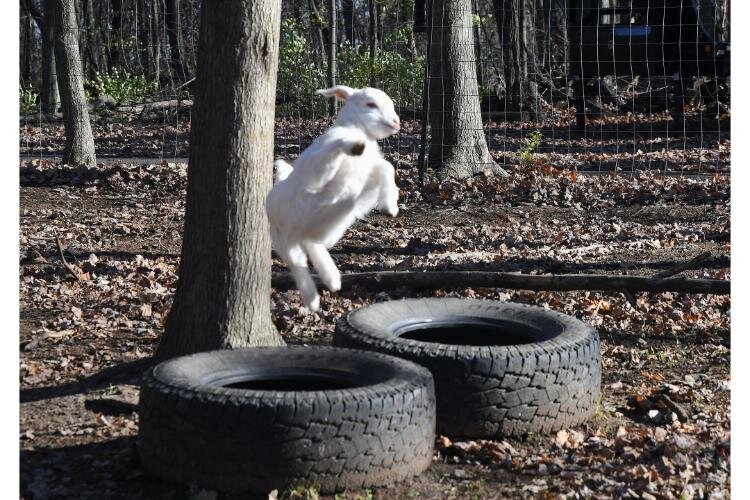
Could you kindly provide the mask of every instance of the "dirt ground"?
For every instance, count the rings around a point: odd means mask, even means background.
[[[87,173],[59,166],[47,160],[20,161],[21,189],[20,321],[21,489],[23,498],[222,498],[198,487],[167,484],[145,474],[136,455],[138,376],[156,346],[176,287],[186,181],[186,165],[166,162],[136,165],[109,163]],[[433,465],[423,475],[391,487],[343,493],[338,498],[581,498],[585,497],[666,498],[723,498],[729,496],[730,392],[730,300],[728,296],[636,293],[636,308],[621,295],[590,292],[537,292],[476,288],[419,293],[404,287],[386,292],[356,287],[334,295],[323,291],[321,312],[303,315],[296,291],[273,291],[271,299],[275,324],[289,344],[330,344],[335,319],[349,310],[375,301],[426,295],[474,297],[535,304],[571,314],[596,327],[602,339],[603,396],[594,419],[586,425],[549,436],[536,435],[496,442],[438,440]],[[484,270],[535,273],[595,273],[653,275],[706,250],[712,255],[682,276],[729,279],[729,175],[724,171],[708,175],[670,177],[656,173],[628,175],[589,175],[553,168],[543,153],[532,166],[511,166],[509,180],[477,178],[464,182],[429,180],[424,191],[417,188],[415,168],[401,168],[398,173],[403,208],[397,219],[375,214],[354,226],[331,252],[343,272],[390,270]],[[278,498],[317,498],[314,488],[278,492]],[[56,237],[80,281],[61,265]]]

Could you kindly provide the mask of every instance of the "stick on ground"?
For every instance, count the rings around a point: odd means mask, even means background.
[[[78,273],[66,260],[64,254],[64,250],[60,241],[59,236],[55,230],[55,237],[56,243],[59,253],[60,258],[63,266],[75,279],[80,281],[82,278]]]
[[[692,268],[710,257],[711,253],[707,251],[701,253],[690,259],[658,273],[653,276],[656,278],[663,278],[670,277]]]
[[[725,295],[730,294],[730,280],[720,280],[675,278],[657,278],[637,276],[581,274],[553,275],[534,275],[498,272],[461,271],[393,272],[389,271],[345,274],[341,276],[343,288],[350,288],[354,285],[365,286],[380,290],[393,289],[403,286],[426,290],[475,287],[557,291],[608,291],[621,293],[625,289],[631,293],[640,292],[658,292],[699,293]],[[295,287],[292,277],[287,273],[273,273],[272,286],[278,289],[290,289]],[[316,282],[320,283],[316,276]]]

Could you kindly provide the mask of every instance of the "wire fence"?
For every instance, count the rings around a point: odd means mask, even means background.
[[[598,172],[647,170],[668,173],[704,174],[729,171],[730,123],[729,0],[417,0],[283,0],[276,113],[276,155],[292,160],[331,122],[330,103],[313,92],[332,83],[383,88],[395,101],[403,126],[399,134],[383,141],[384,153],[401,169],[436,169],[454,150],[465,150],[465,162],[479,162],[470,152],[485,144],[491,159],[503,168],[524,164]],[[99,161],[109,157],[180,161],[187,157],[201,4],[198,0],[107,0],[76,0],[80,50]],[[20,19],[21,155],[32,158],[60,157],[64,144],[59,113],[43,113],[54,96],[44,70],[49,58],[45,51],[43,5],[31,0],[22,3]]]

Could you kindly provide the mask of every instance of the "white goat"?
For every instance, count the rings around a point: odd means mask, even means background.
[[[266,209],[270,224],[273,248],[289,268],[306,307],[315,313],[319,307],[319,296],[307,266],[308,255],[323,284],[331,291],[338,291],[341,287],[340,273],[327,250],[335,244],[358,218],[362,218],[374,208],[393,216],[398,214],[398,189],[395,183],[395,169],[383,157],[376,141],[396,133],[401,127],[391,99],[383,91],[372,88],[354,89],[340,85],[328,89],[316,90],[317,94],[338,99],[345,102],[332,126],[303,151],[292,166],[282,160],[275,161],[275,183],[266,200]]]

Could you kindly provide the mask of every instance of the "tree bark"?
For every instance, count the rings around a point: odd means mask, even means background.
[[[188,79],[186,70],[183,59],[183,51],[182,40],[180,35],[181,25],[180,21],[179,0],[166,0],[165,4],[166,10],[165,9],[167,32],[168,40],[170,47],[170,52],[172,68],[176,78],[185,81]]]
[[[157,82],[160,82],[161,74],[161,58],[162,44],[161,19],[159,6],[162,2],[152,2],[152,11],[153,17],[150,17],[151,22],[149,26],[152,35],[151,36],[153,46],[152,50],[154,54],[154,70],[155,72],[154,77]]]
[[[499,34],[500,34],[503,72],[505,91],[505,110],[511,112],[528,111],[535,119],[538,109],[538,92],[536,83],[530,75],[535,73],[536,64],[534,23],[536,14],[536,0],[492,0]]]
[[[88,53],[90,62],[90,66],[93,71],[103,72],[107,72],[107,62],[106,45],[103,34],[102,24],[96,16],[95,4],[95,0],[85,0],[84,7],[85,22],[90,36],[88,47]]]
[[[328,41],[329,45],[328,54],[328,62],[327,67],[328,75],[328,87],[331,88],[336,85],[336,56],[337,52],[336,31],[336,0],[328,0],[328,21],[329,37]],[[328,106],[328,110],[329,116],[336,116],[336,99],[329,99]]]
[[[342,0],[341,5],[342,5],[341,10],[344,29],[343,30],[345,41],[353,45],[355,44],[354,31],[354,15],[353,0]]]
[[[41,25],[42,35],[42,83],[40,96],[41,108],[42,112],[46,114],[55,114],[60,103],[60,96],[57,77],[57,69],[55,57],[55,27],[52,0],[45,0],[44,7],[45,17]]]
[[[432,135],[429,151],[429,163],[442,177],[467,178],[481,172],[489,172],[499,175],[508,175],[505,171],[493,161],[488,149],[482,123],[474,53],[471,0],[446,0],[434,2],[432,8],[429,91],[430,95],[430,123]]]
[[[111,35],[109,51],[109,68],[120,68],[122,63],[122,47],[123,43],[122,36],[122,0],[111,0],[112,17],[111,30]]]
[[[201,9],[200,37],[189,164],[187,206],[178,288],[165,333],[156,355],[163,358],[212,349],[267,345],[279,345],[283,343],[272,322],[270,310],[271,254],[270,234],[264,208],[265,198],[272,185],[274,111],[280,24],[280,0],[216,0],[210,8]]]
[[[52,6],[53,16],[55,56],[59,87],[65,126],[65,149],[62,161],[66,164],[92,168],[96,166],[95,148],[84,90],[84,80],[78,44],[78,30],[73,0],[46,0]]]
[[[368,23],[369,28],[368,33],[369,55],[369,86],[375,86],[373,70],[374,61],[377,54],[377,9],[376,0],[368,0]]]
[[[30,81],[31,77],[32,47],[31,48],[32,36],[32,27],[34,22],[30,15],[27,17],[22,17],[22,29],[23,37],[21,49],[22,70],[21,75],[23,81],[26,82]]]

